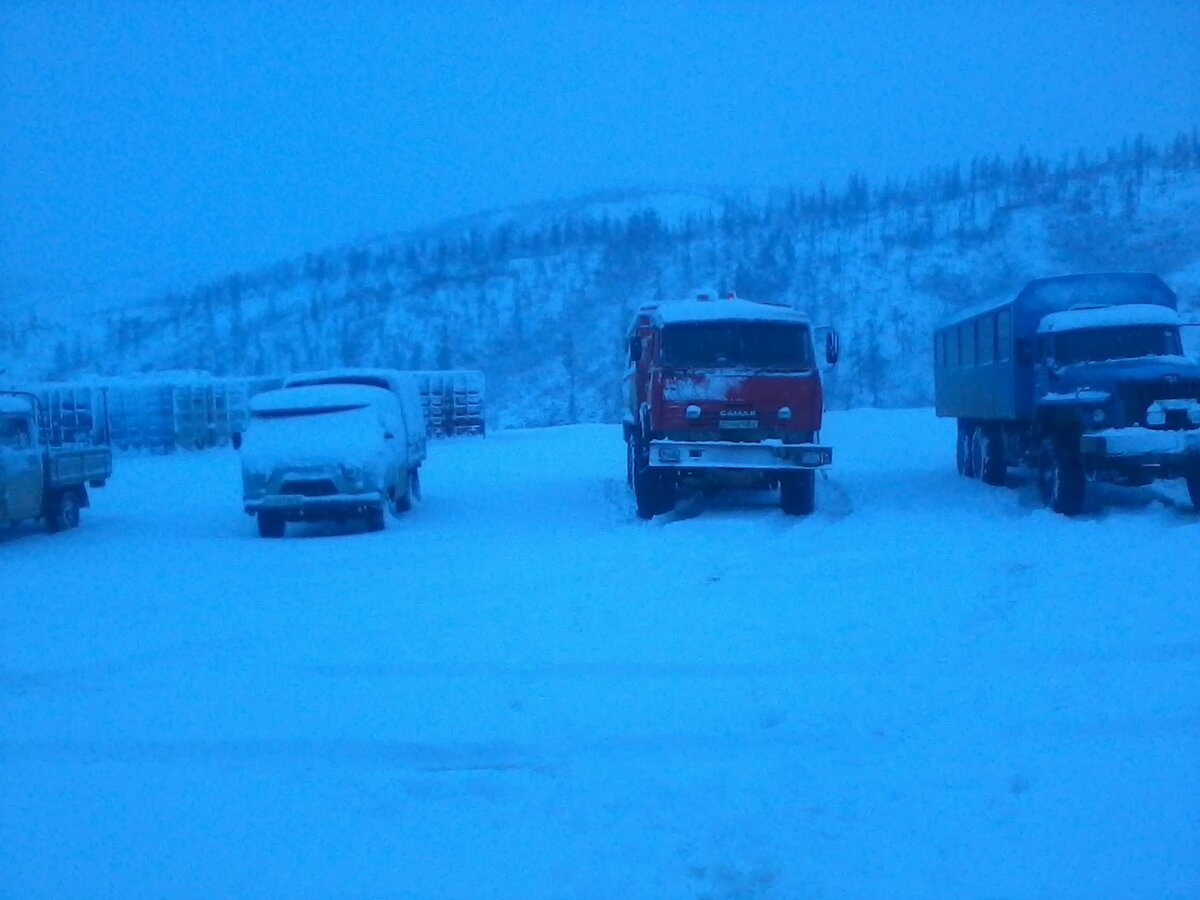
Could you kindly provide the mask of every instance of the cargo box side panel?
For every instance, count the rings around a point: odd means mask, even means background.
[[[108,480],[112,472],[112,454],[108,448],[94,448],[83,450],[51,450],[48,461],[48,482],[51,487],[82,484],[87,482]]]
[[[935,407],[937,416],[972,419],[1016,420],[1028,418],[1031,413],[1030,391],[1028,385],[1033,377],[1027,368],[1010,361],[972,367],[940,370],[935,373]]]

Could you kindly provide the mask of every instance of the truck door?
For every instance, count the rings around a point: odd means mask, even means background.
[[[42,456],[39,448],[33,440],[33,422],[31,417],[18,415],[0,416],[0,520],[17,520],[41,516],[43,479]]]

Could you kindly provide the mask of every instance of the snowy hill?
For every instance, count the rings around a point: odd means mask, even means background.
[[[1138,138],[1097,158],[1070,153],[1054,164],[1022,153],[930,170],[904,183],[871,184],[856,174],[841,191],[782,189],[756,198],[729,191],[683,191],[603,195],[483,214],[418,232],[337,247],[109,311],[65,316],[27,312],[0,324],[0,365],[28,378],[123,373],[161,369],[206,369],[216,374],[265,374],[339,364],[420,368],[481,368],[488,377],[492,424],[514,426],[616,420],[623,331],[633,308],[645,300],[692,295],[697,289],[735,290],[744,297],[787,301],[843,332],[844,361],[828,387],[832,407],[922,405],[931,401],[930,336],[934,323],[949,313],[994,295],[1012,293],[1028,278],[1066,272],[1128,269],[1158,272],[1178,291],[1186,315],[1200,310],[1200,135],[1193,131],[1158,149]]]

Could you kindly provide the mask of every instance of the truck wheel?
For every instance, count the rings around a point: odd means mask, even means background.
[[[1188,476],[1186,480],[1187,488],[1189,496],[1194,508],[1200,512],[1200,472],[1196,472]]]
[[[1003,453],[1003,439],[997,429],[980,426],[973,431],[971,456],[972,470],[986,484],[994,486],[1002,486],[1005,482],[1007,465]]]
[[[640,434],[635,434],[627,443],[627,462],[630,484],[634,491],[636,511],[639,518],[648,520],[658,514],[659,499],[658,494],[658,479],[648,465],[648,453],[644,448],[644,442]]]
[[[415,476],[415,470],[406,472],[402,485],[397,486],[397,491],[392,504],[392,511],[394,515],[398,516],[411,510],[412,506],[413,488],[413,484]]]
[[[280,514],[263,511],[257,513],[257,523],[259,535],[264,538],[280,538],[284,536],[286,529],[286,521]]]
[[[657,474],[648,468],[643,469],[635,468],[632,478],[637,515],[642,519],[649,520],[662,511],[661,480]]]
[[[47,530],[51,533],[55,533],[78,527],[80,519],[80,512],[78,496],[74,491],[66,490],[52,498],[46,517]]]
[[[1079,454],[1064,447],[1058,441],[1048,439],[1043,442],[1039,456],[1038,479],[1039,489],[1043,502],[1055,512],[1069,516],[1077,515],[1083,510],[1086,482]]]
[[[956,467],[959,475],[968,478],[974,478],[975,474],[972,462],[972,437],[974,430],[960,421],[958,428],[956,451]]]
[[[810,470],[782,473],[780,480],[780,490],[781,508],[785,514],[798,516],[811,514],[815,508],[815,472]]]
[[[631,476],[637,513],[640,518],[647,520],[674,509],[676,504],[676,483],[673,471],[651,468],[648,463],[649,456],[648,451],[643,449],[643,443],[640,439],[631,443]]]

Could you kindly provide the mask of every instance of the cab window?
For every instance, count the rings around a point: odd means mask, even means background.
[[[22,449],[31,445],[27,420],[17,417],[0,418],[0,448]]]

